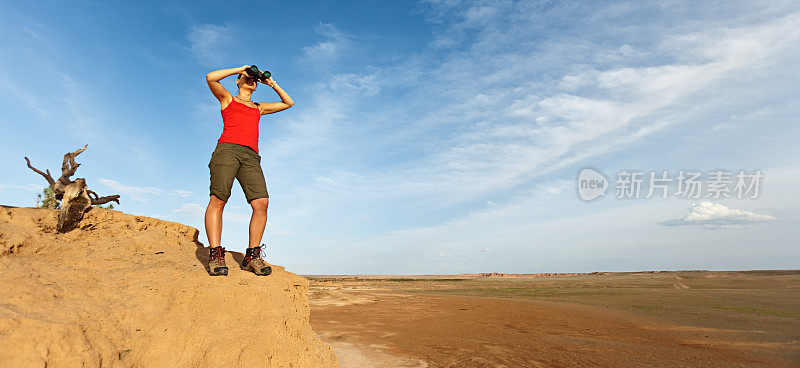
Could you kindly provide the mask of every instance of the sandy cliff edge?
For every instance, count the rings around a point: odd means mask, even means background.
[[[251,367],[339,367],[332,348],[321,341],[309,325],[308,280],[273,265],[273,275],[260,277],[238,268],[243,254],[230,251],[225,257],[231,273],[226,277],[212,277],[207,274],[208,250],[197,240],[198,230],[187,225],[97,208],[90,210],[77,229],[65,234],[54,232],[58,210],[0,207],[0,365],[19,367],[37,366],[58,367],[181,367],[192,366]]]

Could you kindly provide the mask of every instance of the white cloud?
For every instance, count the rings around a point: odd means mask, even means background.
[[[690,205],[689,213],[686,216],[659,222],[660,225],[669,226],[683,226],[690,225],[701,226],[706,229],[715,230],[724,228],[741,227],[747,224],[759,223],[777,220],[774,216],[758,214],[750,211],[731,209],[721,204],[705,201]]]
[[[46,187],[49,185],[45,183],[40,185],[36,184],[23,185],[7,184],[0,184],[0,190],[13,189],[19,189],[27,191],[41,191]]]
[[[176,189],[170,191],[154,187],[148,187],[129,185],[124,184],[114,180],[104,178],[99,181],[117,194],[123,195],[123,198],[128,197],[132,200],[136,201],[145,202],[149,201],[149,197],[154,196],[170,195],[184,198],[192,196],[192,192],[183,190]],[[190,205],[185,206],[180,209],[172,212],[187,212]]]
[[[200,217],[204,216],[206,208],[198,204],[192,203],[182,205],[180,208],[171,211],[174,213],[184,213],[189,215],[193,217]]]
[[[365,74],[365,75],[349,73],[333,75],[327,87],[332,91],[337,91],[341,94],[345,89],[345,92],[358,94],[362,97],[366,97],[375,95],[380,91],[380,87],[377,76],[376,74]]]
[[[325,37],[325,40],[321,41],[314,45],[303,48],[304,60],[313,64],[322,65],[329,63],[337,59],[352,46],[351,36],[343,32],[332,24],[324,23],[319,23],[317,33]]]
[[[226,47],[233,39],[234,29],[229,25],[201,24],[192,26],[187,37],[190,43],[189,50],[203,65],[210,66],[216,66],[222,64],[227,58]]]
[[[189,191],[181,190],[175,189],[177,190],[172,190],[172,194],[177,196],[184,197],[190,197],[193,193]]]
[[[162,189],[151,187],[143,187],[127,185],[111,179],[100,179],[101,183],[108,187],[117,194],[119,194],[123,197],[130,197],[131,200],[145,202],[149,201],[149,196],[156,195],[160,195],[164,192]]]

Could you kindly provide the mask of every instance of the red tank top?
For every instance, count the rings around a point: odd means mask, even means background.
[[[234,99],[225,109],[221,110],[224,125],[223,131],[217,142],[224,142],[238,144],[250,147],[258,153],[259,126],[259,122],[261,114],[258,108],[250,107]]]

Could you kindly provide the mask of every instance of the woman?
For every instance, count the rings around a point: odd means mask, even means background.
[[[248,64],[238,68],[218,70],[207,74],[206,79],[211,92],[219,100],[224,128],[209,163],[210,175],[210,200],[205,213],[205,226],[210,246],[209,272],[213,276],[229,274],[225,262],[225,249],[221,246],[222,214],[225,205],[230,196],[234,178],[238,181],[253,211],[249,227],[249,243],[242,266],[258,275],[269,275],[272,269],[266,264],[261,255],[262,246],[258,246],[262,238],[267,219],[268,195],[258,152],[258,126],[261,115],[270,114],[290,108],[294,103],[290,96],[270,77],[263,83],[274,89],[281,98],[281,102],[257,103],[251,101],[251,97],[257,86],[258,81],[248,75],[246,71]],[[232,96],[222,85],[219,80],[237,73],[238,95]]]

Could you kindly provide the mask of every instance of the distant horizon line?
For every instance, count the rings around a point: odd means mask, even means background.
[[[794,274],[800,274],[800,269],[761,269],[739,270],[715,270],[693,269],[687,269],[685,270],[650,270],[628,271],[603,271],[581,272],[550,272],[528,273],[508,273],[496,272],[474,273],[444,274],[301,274],[299,276],[315,278],[327,277],[368,278],[374,278],[378,277],[389,278],[418,277],[420,278],[429,277],[440,277],[445,276],[478,278],[476,277],[495,278],[527,276],[539,277],[546,276],[598,275],[613,274],[661,273],[674,272],[698,272],[721,273],[726,272],[749,273],[766,272],[771,273]]]

